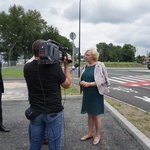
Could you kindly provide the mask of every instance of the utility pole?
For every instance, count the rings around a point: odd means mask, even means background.
[[[79,62],[78,73],[78,77],[80,77],[80,67],[81,53],[80,51],[81,47],[81,0],[79,0],[79,56],[78,54],[79,58],[78,56]]]

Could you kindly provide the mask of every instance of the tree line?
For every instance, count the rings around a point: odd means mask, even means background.
[[[135,55],[136,49],[133,45],[129,44],[124,44],[122,47],[117,45],[118,46],[113,45],[112,43],[108,44],[104,43],[98,43],[100,44],[96,44],[97,49],[100,55],[99,58],[101,61],[110,62],[108,61],[113,62],[131,62],[135,61]]]
[[[72,42],[71,42],[65,37],[61,35],[60,36],[59,30],[55,27],[51,25],[48,25],[47,23],[42,17],[39,11],[35,10],[29,10],[25,12],[24,8],[22,6],[18,6],[14,5],[9,7],[8,12],[9,13],[3,12],[5,11],[0,12],[0,52],[5,52],[6,54],[4,59],[7,61],[17,61],[19,56],[24,56],[25,60],[31,57],[32,55],[32,44],[35,40],[40,39],[48,40],[49,39],[56,41],[62,46],[64,47],[68,47],[71,51],[72,54]],[[111,43],[109,44],[104,43],[106,42],[102,42],[95,45],[100,55],[99,58],[100,61],[106,62],[110,61],[111,62],[131,62],[135,61],[135,57],[136,47],[130,44],[125,44],[121,47],[122,46],[116,46]]]
[[[61,35],[60,36],[59,30],[51,25],[48,25],[46,21],[42,19],[40,12],[36,10],[28,10],[26,13],[22,6],[18,6],[14,5],[9,7],[8,14],[6,12],[2,11],[0,14],[0,52],[6,52],[5,59],[6,61],[17,60],[19,56],[23,55],[25,60],[33,55],[32,54],[32,44],[35,40],[40,39],[48,40],[49,39],[56,41],[63,47],[68,47],[71,51],[72,47],[72,43],[65,37]]]

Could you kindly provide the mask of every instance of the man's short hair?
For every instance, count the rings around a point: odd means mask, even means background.
[[[32,45],[32,50],[35,57],[38,57],[39,55],[39,49],[40,43],[44,41],[45,40],[40,39],[35,41],[34,41]]]

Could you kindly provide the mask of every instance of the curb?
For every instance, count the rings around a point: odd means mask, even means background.
[[[115,119],[117,119],[120,124],[132,135],[137,142],[141,145],[144,150],[150,150],[150,139],[147,137],[140,131],[130,122],[123,116],[114,108],[107,102],[105,100],[104,103],[107,109],[111,112]]]

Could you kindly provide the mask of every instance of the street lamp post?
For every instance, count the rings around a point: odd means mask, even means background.
[[[80,47],[81,43],[81,0],[79,0],[79,59],[78,57],[79,61],[78,73],[78,77],[80,77],[80,64],[81,54],[80,49],[81,45]]]

